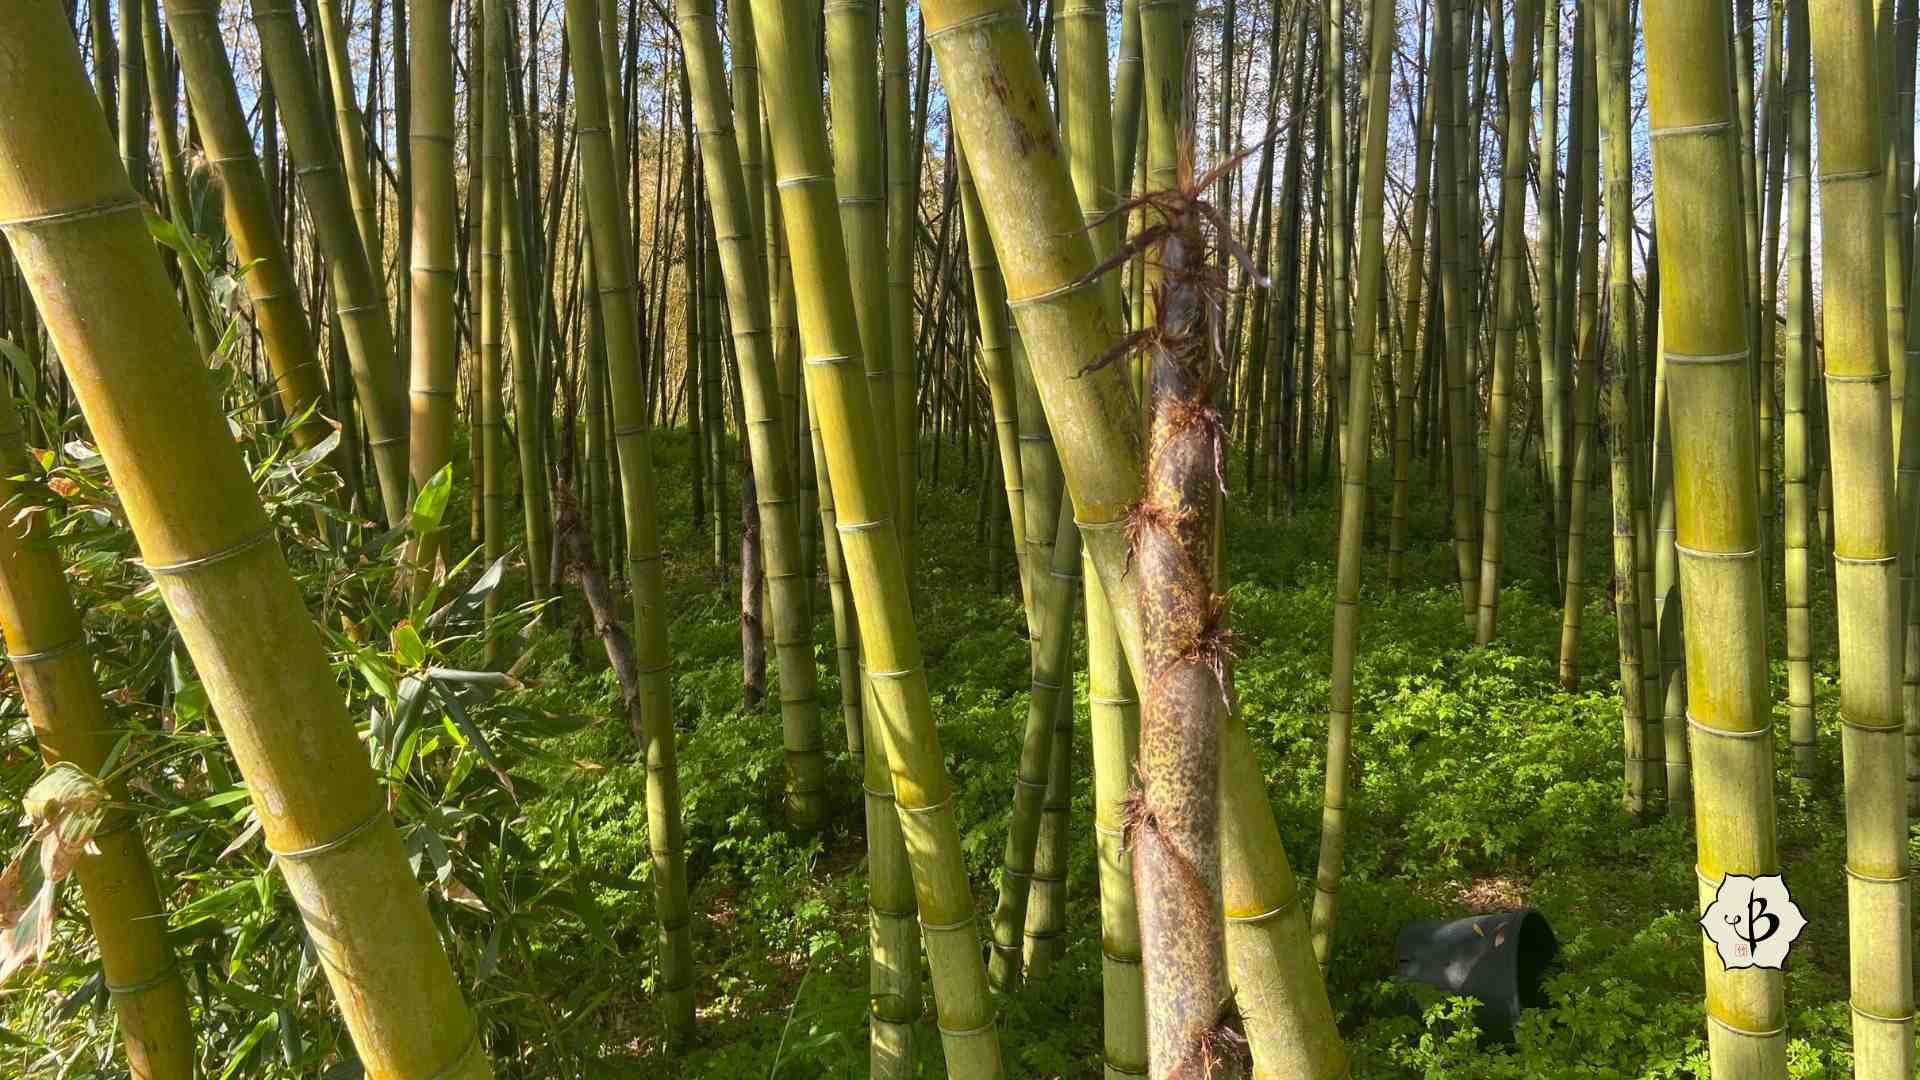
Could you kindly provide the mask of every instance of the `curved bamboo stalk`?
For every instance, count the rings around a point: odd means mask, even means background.
[[[753,7],[783,215],[790,243],[807,382],[832,470],[843,550],[856,597],[863,649],[878,710],[869,709],[876,730],[887,757],[898,815],[911,867],[949,1076],[990,1078],[1002,1076],[1001,1056],[946,769],[933,719],[917,633],[913,625],[903,555],[889,515],[895,492],[876,428],[861,418],[884,416],[858,367],[865,327],[856,317],[849,255],[835,198],[834,161],[828,151],[815,52],[803,44],[811,40],[811,18],[801,0],[756,0]]]
[[[597,286],[602,302],[612,408],[612,432],[617,448],[627,549],[628,577],[634,608],[634,645],[646,738],[648,822],[657,919],[660,931],[658,994],[667,1027],[682,1038],[692,1031],[694,1016],[693,972],[684,844],[671,698],[663,582],[648,414],[640,367],[627,244],[627,214],[613,150],[597,9],[592,0],[567,0],[566,17],[574,79],[579,152]]]
[[[300,416],[328,395],[267,184],[256,155],[218,23],[218,5],[190,0],[165,0],[165,8],[200,138],[210,166],[221,187],[227,229],[237,263],[253,267],[242,277],[282,409],[288,416]],[[316,414],[295,429],[293,437],[302,448],[318,444],[331,430],[325,419]]]
[[[1912,1077],[1915,1069],[1913,947],[1905,786],[1905,731],[1898,692],[1901,669],[1898,518],[1894,490],[1887,336],[1887,303],[1881,206],[1886,186],[1874,74],[1874,24],[1868,0],[1819,0],[1809,5],[1814,86],[1823,108],[1815,164],[1819,171],[1827,402],[1833,436],[1834,550],[1846,804],[1850,979],[1856,1076],[1873,1080]]]
[[[1738,244],[1725,241],[1742,229],[1738,190],[1723,181],[1739,167],[1730,85],[1727,6],[1708,0],[1655,4],[1646,8],[1647,75],[1654,159],[1655,222],[1667,264],[1663,293],[1673,450],[1681,588],[1688,601],[1686,628],[1689,716],[1695,746],[1699,904],[1706,908],[1726,874],[1761,875],[1779,872],[1774,833],[1773,767],[1765,660],[1765,618],[1754,428],[1757,420],[1751,399],[1744,257]],[[1781,972],[1762,968],[1725,970],[1703,936],[1709,1054],[1716,1076],[1785,1077],[1784,996]],[[1608,19],[1602,18],[1597,52],[1606,52]]]
[[[387,521],[397,523],[407,514],[407,408],[401,393],[402,376],[396,358],[382,289],[378,287],[350,205],[337,147],[325,130],[301,31],[290,0],[250,0],[264,66],[271,76],[295,171],[326,262],[379,481]]]
[[[96,437],[149,570],[199,673],[252,792],[254,808],[334,990],[348,1030],[370,1075],[479,1079],[492,1076],[479,1029],[465,1004],[331,671],[325,651],[286,565],[199,361],[90,90],[61,5],[39,2],[11,4],[0,13],[0,38],[20,46],[0,51],[0,114],[10,116],[6,155],[0,155],[0,221],[30,281],[77,397]],[[102,295],[117,298],[107,317],[98,306]]]
[[[74,606],[59,553],[40,514],[33,514],[23,526],[14,520],[30,490],[13,478],[34,474],[13,399],[0,394],[0,503],[10,523],[0,529],[0,627],[44,760],[69,762],[97,776],[113,749],[116,731],[106,714],[80,614]],[[99,950],[104,980],[119,1020],[129,1070],[134,1080],[190,1080],[195,1074],[195,1038],[188,1010],[188,991],[166,933],[166,912],[137,820],[123,808],[93,836],[94,853],[81,855],[74,868]],[[125,804],[128,795],[124,778],[107,783],[114,803]]]

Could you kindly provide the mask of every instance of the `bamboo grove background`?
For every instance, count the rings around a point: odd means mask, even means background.
[[[649,1033],[662,1053],[697,1040],[707,994],[694,945],[702,851],[688,842],[679,752],[698,738],[673,688],[690,571],[737,616],[738,708],[759,711],[783,826],[802,836],[846,827],[865,869],[866,1003],[837,1033],[874,1076],[1019,1073],[997,1015],[1063,961],[1069,921],[1099,924],[1099,1063],[1065,1075],[1361,1076],[1375,1059],[1347,1044],[1370,1011],[1342,983],[1341,912],[1349,831],[1367,829],[1366,698],[1355,690],[1370,606],[1444,576],[1461,646],[1501,647],[1520,588],[1560,612],[1533,647],[1563,693],[1601,693],[1621,811],[1639,828],[1678,818],[1705,907],[1725,876],[1796,872],[1775,822],[1781,802],[1832,796],[1844,837],[1845,1043],[1855,1076],[1914,1076],[1911,817],[1920,807],[1920,391],[1914,392],[1914,0],[1272,0],[923,0],[564,0],[24,0],[0,18],[0,342],[15,407],[0,417],[8,511],[0,583],[33,851],[0,885],[0,972],[48,949],[58,878],[77,874],[102,966],[50,1015],[6,1004],[8,1020],[57,1028],[83,999],[109,1000],[132,1074],[478,1076],[593,1071],[550,1039],[569,1023],[524,992],[472,993],[512,949],[526,891],[601,936],[595,888],[650,902]],[[1313,865],[1254,762],[1260,719],[1236,699],[1229,545],[1319,520],[1334,563]],[[981,882],[922,613],[947,519],[962,517],[984,553],[968,589],[1016,595],[1029,694],[1000,741],[1016,750]],[[569,807],[558,866],[518,839],[514,758],[576,729],[537,687],[600,676],[638,768],[645,869],[632,879],[582,864]],[[1781,972],[1722,968],[1706,945],[1696,1068],[1722,1076],[1803,1075]],[[297,904],[274,915],[269,873],[170,893],[168,870],[223,860],[258,835]],[[221,976],[180,915],[237,903],[244,884],[261,898]],[[211,995],[271,939],[287,996]],[[165,728],[107,738],[102,702],[161,711]],[[1068,897],[1073,845],[1091,838],[1095,897]],[[1076,761],[1076,672],[1084,673],[1090,762]],[[323,973],[341,1010],[310,1028]]]

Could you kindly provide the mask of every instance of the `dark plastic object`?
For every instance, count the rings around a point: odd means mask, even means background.
[[[1434,986],[1454,995],[1470,996],[1483,1003],[1476,1016],[1484,1030],[1512,1030],[1524,1008],[1547,1005],[1543,982],[1557,955],[1558,943],[1545,918],[1532,908],[1446,921],[1422,921],[1407,925],[1396,939],[1397,974],[1402,978]]]

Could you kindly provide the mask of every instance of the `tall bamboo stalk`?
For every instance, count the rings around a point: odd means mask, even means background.
[[[1509,404],[1518,339],[1523,277],[1527,271],[1524,238],[1528,160],[1527,134],[1531,127],[1534,22],[1532,0],[1516,0],[1513,21],[1514,45],[1508,65],[1505,159],[1498,230],[1501,240],[1497,327],[1489,406],[1476,642],[1485,645],[1495,638],[1502,553],[1501,544],[1510,427]]]
[[[930,0],[923,9],[929,42],[948,86],[1005,84],[1007,97],[957,94],[948,99],[959,142],[978,164],[974,176],[1047,415],[1074,419],[1057,427],[1056,438],[1082,539],[1109,599],[1116,628],[1136,675],[1143,667],[1136,581],[1127,573],[1124,527],[1128,508],[1140,498],[1141,472],[1118,464],[1143,460],[1138,408],[1122,364],[1081,372],[1117,336],[1119,327],[1087,273],[1096,265],[1045,98],[1038,64],[1018,6],[1003,0]],[[1230,970],[1259,1076],[1326,1078],[1342,1074],[1347,1059],[1308,945],[1306,922],[1243,724],[1230,715],[1223,727],[1223,888]]]
[[[468,1011],[332,674],[325,650],[286,565],[201,364],[90,89],[61,4],[34,2],[11,4],[0,13],[0,38],[19,47],[0,50],[0,113],[10,118],[0,169],[0,221],[30,282],[76,396],[97,440],[144,558],[206,689],[251,791],[255,811],[331,983],[360,1059],[372,1075],[482,1078],[491,1076],[479,1029]]]
[[[1749,348],[1742,247],[1724,240],[1743,229],[1738,190],[1723,181],[1740,167],[1733,108],[1726,6],[1708,0],[1650,4],[1646,10],[1647,76],[1654,159],[1655,222],[1667,264],[1663,292],[1681,587],[1689,605],[1685,631],[1694,760],[1700,907],[1708,906],[1726,874],[1763,875],[1778,872],[1772,794],[1773,766],[1766,672],[1765,591],[1761,565],[1755,429],[1748,363]],[[1726,970],[1703,936],[1709,1052],[1715,1075],[1758,1077],[1786,1075],[1782,973],[1756,966]]]
[[[175,78],[167,60],[155,0],[142,0],[141,43],[146,69],[161,74],[148,80],[149,110],[153,116],[154,142],[160,156],[160,173],[168,211],[177,229],[184,234],[191,232],[192,204],[185,177],[181,147],[175,125],[178,110],[174,95]],[[211,356],[217,347],[220,334],[212,324],[206,280],[197,260],[184,254],[172,259],[183,280],[187,311],[201,354]]]
[[[1390,585],[1396,587],[1404,582],[1410,492],[1407,478],[1411,464],[1417,350],[1420,337],[1414,329],[1422,324],[1421,306],[1427,275],[1424,265],[1437,111],[1436,100],[1443,89],[1438,63],[1431,64],[1417,123],[1415,177],[1411,201],[1403,323],[1398,370],[1395,374],[1392,422],[1393,462],[1387,578]],[[1434,57],[1439,57],[1436,38]]]
[[[10,522],[0,530],[0,628],[43,757],[49,764],[63,760],[97,776],[113,750],[115,733],[94,675],[92,652],[43,513],[16,520],[33,491],[14,479],[34,473],[13,399],[0,395],[0,503]],[[137,820],[122,808],[94,834],[91,853],[81,855],[74,867],[98,948],[104,978],[121,1030],[129,1071],[136,1080],[192,1080],[195,1038],[188,1010],[188,991],[165,931],[166,912]],[[124,805],[128,796],[124,778],[107,784],[113,802]]]
[[[1581,174],[1579,256],[1577,274],[1577,345],[1579,364],[1575,396],[1568,496],[1566,557],[1558,677],[1562,688],[1571,691],[1578,685],[1578,647],[1586,600],[1586,537],[1592,486],[1601,350],[1598,297],[1599,269],[1599,157],[1592,21],[1587,14],[1591,5],[1583,5],[1576,24],[1573,104],[1580,136],[1577,168]],[[1570,152],[1569,165],[1576,165]]]
[[[388,307],[384,246],[377,220],[379,209],[367,153],[367,128],[357,100],[358,89],[348,38],[348,28],[338,0],[318,0],[313,10],[318,17],[320,41],[334,108],[336,136],[359,235],[371,273],[371,290],[384,318]]]
[[[807,6],[797,0],[756,0],[753,7],[783,216],[790,244],[808,388],[831,468],[839,514],[837,525],[857,603],[862,643],[875,703],[873,727],[887,756],[898,816],[910,862],[949,1076],[994,1078],[1002,1075],[1001,1057],[946,769],[932,718],[925,673],[910,607],[903,553],[890,516],[895,493],[876,427],[861,420],[888,414],[876,408],[860,357],[867,327],[856,315],[849,262],[818,88],[819,76]]]
[[[718,242],[718,271],[725,284],[740,377],[741,407],[746,424],[741,436],[749,445],[766,574],[774,615],[774,642],[779,669],[783,741],[786,756],[788,817],[798,828],[818,828],[825,816],[825,760],[819,733],[816,673],[805,596],[811,585],[801,569],[794,472],[772,349],[767,288],[753,230],[750,198],[733,127],[735,106],[725,88],[717,20],[709,0],[681,5],[678,20],[702,151],[701,160]]]
[[[409,26],[410,129],[407,133],[411,173],[411,248],[409,252],[409,479],[414,491],[424,486],[452,457],[457,343],[454,230],[456,217],[454,73],[451,0],[433,0],[413,6]],[[416,589],[423,589],[445,536],[443,527],[423,536],[411,556],[414,565],[427,572],[416,575]]]
[[[646,737],[648,827],[659,938],[657,993],[668,1028],[683,1037],[693,1029],[694,995],[685,855],[670,687],[664,586],[646,398],[640,379],[639,349],[627,244],[627,214],[613,150],[597,9],[592,0],[567,0],[566,19],[574,81],[579,154],[596,281],[602,305],[612,407],[612,434],[616,443],[627,549],[628,583],[634,608],[634,649]]]
[[[1138,739],[1139,703],[1098,574],[1090,564],[1083,571],[1088,631],[1088,698],[1093,754],[1095,827],[1102,917],[1102,980],[1104,1080],[1121,1080],[1147,1071],[1147,1037],[1137,904],[1132,878],[1132,855],[1124,840],[1124,810],[1134,768]]]
[[[1364,314],[1354,333],[1349,389],[1347,467],[1343,473],[1328,720],[1327,757],[1320,849],[1312,925],[1315,956],[1324,972],[1329,964],[1339,876],[1344,851],[1357,627],[1373,390],[1373,366],[1379,347],[1379,321],[1374,316],[1383,281],[1385,163],[1390,105],[1389,76],[1395,41],[1395,11],[1391,0],[1372,0],[1373,39],[1370,44],[1368,109],[1360,186],[1358,311]]]
[[[919,216],[919,148],[910,145],[917,133],[908,111],[908,54],[906,0],[881,0],[882,81],[885,157],[887,344],[893,370],[891,403],[898,459],[895,471],[897,487],[896,503],[904,561],[909,570],[914,566],[916,523],[915,502],[919,465],[917,357],[913,349],[913,308],[914,230]]]
[[[1816,166],[1819,170],[1826,398],[1832,441],[1835,586],[1841,678],[1841,739],[1845,772],[1850,980],[1856,1077],[1906,1080],[1915,1071],[1912,933],[1905,781],[1905,730],[1898,691],[1901,669],[1898,517],[1893,487],[1893,441],[1887,354],[1887,272],[1881,204],[1886,192],[1874,65],[1874,23],[1868,0],[1815,0],[1809,6],[1814,85],[1822,107]]]
[[[1812,649],[1811,588],[1813,509],[1809,396],[1816,393],[1810,377],[1813,364],[1813,327],[1811,241],[1811,127],[1809,30],[1806,0],[1787,0],[1788,28],[1791,44],[1786,73],[1789,112],[1787,294],[1784,388],[1784,582],[1786,609],[1787,704],[1794,779],[1810,786],[1817,768],[1816,727]]]
[[[211,169],[220,182],[226,224],[237,264],[251,267],[242,278],[283,412],[293,418],[326,399],[326,387],[277,218],[272,195],[259,164],[218,23],[218,5],[185,0],[166,0],[167,24],[172,33],[197,129]],[[325,419],[317,414],[294,429],[295,442],[304,448],[319,443],[330,430]]]
[[[482,7],[484,48],[487,56],[484,72],[481,201],[479,249],[481,261],[481,295],[476,299],[479,312],[478,386],[479,410],[471,434],[480,447],[482,467],[475,484],[482,507],[484,557],[489,565],[505,557],[505,485],[507,476],[503,387],[503,335],[504,321],[501,256],[504,190],[512,183],[507,155],[506,68],[506,20],[503,0],[484,0]],[[499,610],[501,589],[493,589],[484,600],[484,613],[490,620]],[[499,638],[488,636],[486,656],[490,665],[498,661]]]
[[[395,355],[386,307],[351,207],[337,146],[326,131],[304,41],[290,0],[252,0],[251,7],[265,68],[271,76],[297,178],[325,260],[350,359],[357,398],[363,414],[387,520],[396,523],[407,514],[407,407],[400,390],[403,380]]]

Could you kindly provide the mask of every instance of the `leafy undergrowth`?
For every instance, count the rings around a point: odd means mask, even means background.
[[[1358,1077],[1704,1077],[1702,986],[1691,825],[1680,813],[1634,821],[1624,811],[1613,622],[1599,589],[1587,605],[1577,693],[1556,686],[1560,616],[1531,485],[1514,485],[1499,644],[1472,649],[1452,575],[1444,503],[1417,466],[1406,586],[1385,585],[1385,490],[1378,490],[1362,606],[1351,821],[1330,985]],[[672,616],[673,685],[698,980],[699,1035],[690,1046],[668,1046],[654,1013],[655,943],[644,763],[636,761],[598,645],[566,616],[535,641],[527,688],[507,698],[517,715],[594,719],[573,732],[500,741],[517,802],[488,791],[494,854],[455,858],[453,873],[522,883],[474,898],[485,914],[441,921],[488,1025],[500,1076],[786,1078],[866,1076],[865,856],[858,775],[845,747],[828,599],[816,590],[814,627],[823,737],[831,755],[829,824],[813,834],[785,827],[777,708],[741,709],[737,598],[711,567],[712,543],[693,528],[683,434],[659,438]],[[1028,677],[1017,589],[1009,577],[999,589],[977,529],[979,491],[923,490],[915,605],[976,903],[984,913],[995,888]],[[1238,703],[1256,743],[1293,871],[1307,886],[1317,848],[1333,590],[1333,516],[1322,488],[1306,494],[1293,520],[1271,521],[1254,501],[1235,498],[1229,524]],[[1809,795],[1790,784],[1782,730],[1776,791],[1786,876],[1811,923],[1787,967],[1792,1073],[1804,1078],[1848,1076],[1845,899],[1829,598],[1817,602],[1822,775]],[[1392,976],[1394,935],[1407,922],[1524,905],[1543,911],[1563,946],[1550,1007],[1529,1012],[1510,1043],[1483,1038],[1458,1000],[1410,1013]],[[1100,1076],[1100,947],[1083,697],[1078,712],[1068,948],[1054,970],[1000,1001],[999,1030],[1011,1077]],[[115,1076],[111,1022],[84,936],[68,918],[47,967],[0,999],[0,1069],[32,1076]],[[320,981],[304,970],[285,985],[196,1003],[211,1075],[355,1075]],[[251,982],[232,932],[201,933],[225,987]],[[192,881],[209,846],[158,845],[163,880]],[[944,1076],[930,999],[915,1038],[921,1076]],[[298,941],[288,904],[261,900],[276,916],[256,936]],[[271,1050],[289,1026],[329,1052]],[[1592,550],[1588,581],[1605,581],[1606,551]],[[219,882],[266,882],[258,863]],[[1784,701],[1784,663],[1774,663],[1775,703]],[[176,907],[211,886],[178,885]]]

